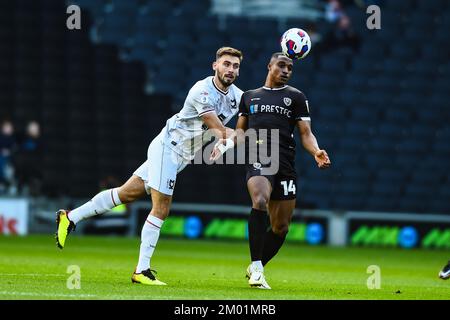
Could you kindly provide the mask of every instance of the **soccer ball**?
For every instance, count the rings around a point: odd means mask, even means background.
[[[298,28],[291,28],[285,32],[282,36],[280,40],[282,51],[286,56],[294,60],[301,59],[305,58],[308,54],[311,48],[311,41],[309,36],[306,31]]]

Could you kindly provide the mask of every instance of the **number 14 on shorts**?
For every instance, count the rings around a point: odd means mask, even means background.
[[[296,187],[293,180],[288,180],[290,181],[282,181],[280,182],[283,187],[285,196],[289,195],[289,193],[296,194]]]

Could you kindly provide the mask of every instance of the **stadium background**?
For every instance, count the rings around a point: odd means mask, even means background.
[[[82,7],[82,30],[69,31],[66,27],[65,1],[10,1],[2,3],[1,36],[1,118],[11,118],[19,131],[30,120],[37,119],[41,124],[45,150],[42,160],[44,176],[44,195],[85,197],[97,192],[99,180],[111,174],[123,182],[142,161],[149,142],[160,130],[168,117],[179,110],[187,91],[196,80],[211,74],[210,65],[217,47],[228,44],[244,50],[245,58],[237,85],[244,89],[260,86],[264,82],[268,56],[278,48],[279,34],[288,27],[305,26],[305,20],[292,18],[280,19],[227,16],[221,30],[218,16],[210,13],[210,1],[73,1]],[[320,143],[333,157],[334,169],[327,171],[316,170],[311,159],[301,151],[297,153],[301,195],[298,206],[325,209],[339,209],[450,213],[448,163],[450,133],[448,125],[449,72],[447,27],[450,19],[446,1],[388,1],[382,8],[382,30],[368,31],[365,9],[350,5],[345,9],[362,41],[360,51],[355,53],[345,48],[332,48],[321,54],[320,63],[314,50],[306,60],[297,63],[291,84],[303,90],[310,100],[314,129]],[[183,172],[176,194],[178,201],[248,204],[241,170],[230,166],[194,166]],[[315,23],[322,34],[334,25],[320,19]],[[218,190],[228,190],[226,197]]]
[[[38,0],[34,1],[18,0],[0,2],[0,119],[12,121],[18,140],[1,184],[2,218],[1,233],[20,233],[17,227],[8,228],[8,220],[14,219],[15,209],[4,204],[9,201],[24,201],[27,213],[25,233],[54,233],[54,212],[61,207],[72,207],[90,198],[102,188],[120,186],[145,159],[148,144],[159,132],[167,119],[181,108],[185,95],[194,82],[212,74],[210,66],[218,46],[229,45],[244,51],[244,59],[236,85],[244,90],[259,87],[264,83],[269,55],[279,49],[279,37],[288,27],[303,27],[312,35],[313,47],[307,59],[295,63],[291,84],[304,92],[310,100],[313,130],[321,147],[327,150],[333,163],[332,169],[319,171],[313,160],[298,146],[296,163],[299,179],[296,217],[288,239],[313,244],[326,243],[450,249],[450,128],[449,124],[450,72],[448,32],[450,28],[450,3],[444,0],[422,1],[341,1],[343,12],[352,25],[340,29],[338,19],[326,7],[333,2],[308,0],[301,1],[177,0]],[[243,168],[238,166],[192,165],[180,174],[174,197],[174,208],[165,226],[164,236],[242,239],[246,237],[246,215],[250,208]],[[104,233],[136,236],[150,205],[148,201],[85,223],[77,233]],[[20,153],[21,134],[32,119],[40,124],[41,133],[36,154]],[[381,30],[368,30],[366,8],[371,3],[381,7]],[[71,3],[81,7],[81,30],[68,30],[66,9]],[[22,177],[30,165],[39,182]],[[344,231],[346,239],[329,239]]]

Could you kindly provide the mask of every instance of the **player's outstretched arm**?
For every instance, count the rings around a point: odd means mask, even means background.
[[[204,123],[207,127],[208,129],[212,131],[215,136],[220,139],[225,139],[232,135],[234,131],[233,129],[224,126],[222,122],[220,120],[215,112],[209,112],[201,116],[201,117]]]
[[[311,128],[310,121],[298,121],[297,124],[300,134],[303,147],[314,157],[317,163],[318,167],[322,169],[327,168],[331,165],[331,162],[326,151],[319,148],[316,138],[312,132]]]

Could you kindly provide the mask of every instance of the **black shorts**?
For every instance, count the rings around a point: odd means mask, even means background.
[[[285,166],[281,165],[277,173],[275,174],[264,174],[264,166],[259,163],[252,164],[246,164],[246,181],[255,176],[263,176],[267,178],[271,184],[272,188],[272,192],[270,198],[272,200],[289,200],[296,199],[297,191],[297,178],[295,170],[291,165]]]

